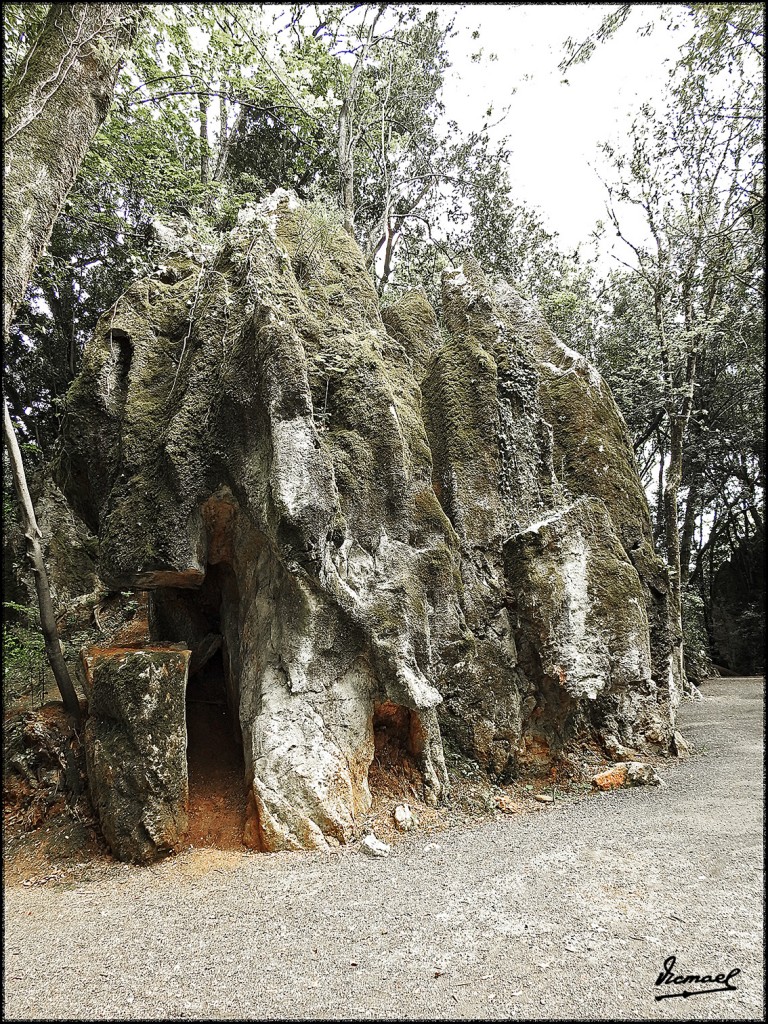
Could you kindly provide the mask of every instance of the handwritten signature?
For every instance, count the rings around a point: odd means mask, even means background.
[[[732,978],[741,973],[740,968],[735,968],[726,974],[722,973],[715,975],[706,974],[702,975],[694,974],[684,975],[675,973],[676,956],[671,955],[664,962],[664,969],[659,975],[654,986],[669,985],[690,985],[697,984],[720,985],[719,987],[689,990],[687,988],[680,992],[666,992],[655,996],[656,1000],[679,997],[685,998],[698,995],[737,990],[735,985],[730,984]]]

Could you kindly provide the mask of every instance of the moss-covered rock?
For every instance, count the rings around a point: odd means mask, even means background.
[[[536,307],[526,301],[505,281],[495,282],[494,296],[510,329],[536,358],[539,377],[539,392],[542,414],[553,430],[553,462],[558,477],[574,497],[589,496],[602,500],[613,528],[640,577],[651,636],[652,674],[672,719],[683,691],[672,654],[672,627],[668,597],[669,586],[666,567],[653,549],[651,521],[647,501],[637,470],[629,432],[609,388],[595,367],[583,356],[563,344],[555,336]]]
[[[115,854],[121,859],[145,864],[178,849],[186,832],[188,789],[186,757],[185,692],[190,651],[166,646],[162,648],[92,648],[83,654],[89,681],[89,712],[85,732],[85,747],[91,796],[104,836]]]
[[[82,520],[73,510],[63,494],[50,477],[38,471],[29,474],[28,482],[41,534],[52,599],[57,616],[62,616],[71,609],[78,598],[102,590],[102,584],[98,574],[98,541]],[[21,605],[37,607],[37,599],[32,567],[27,556],[23,530],[17,520],[8,518],[3,525],[3,588],[4,600]]]
[[[551,749],[561,751],[575,736],[589,731],[590,725],[608,747],[614,738],[613,728],[604,729],[607,706],[611,708],[611,720],[621,722],[621,733],[628,745],[656,741],[668,731],[668,711],[658,700],[657,685],[653,682],[649,630],[641,580],[613,531],[604,503],[597,498],[582,498],[512,537],[505,546],[507,576],[510,588],[510,612],[519,640],[520,663],[529,679],[536,680],[536,702],[528,705],[524,731],[542,736]]]
[[[580,503],[577,485],[557,478],[558,442],[545,411],[547,395],[536,341],[514,321],[472,260],[445,277],[442,329],[422,293],[411,293],[381,312],[359,248],[327,212],[279,192],[256,207],[246,207],[217,250],[172,257],[147,280],[134,284],[100,322],[86,351],[82,373],[70,392],[60,474],[73,501],[100,538],[100,571],[111,586],[150,589],[153,636],[202,652],[219,636],[230,702],[239,714],[249,792],[247,841],[263,850],[320,847],[355,837],[370,803],[368,777],[378,730],[403,725],[402,746],[421,770],[425,797],[436,802],[447,795],[443,737],[498,777],[511,776],[540,751],[546,759],[573,734],[611,729],[641,739],[656,706],[638,575],[619,542],[609,488]],[[562,612],[586,586],[591,604],[578,637],[567,630]],[[554,515],[563,526],[545,553],[528,528]],[[581,663],[566,656],[580,644],[590,657],[592,688]],[[570,552],[579,537],[582,561]]]
[[[284,195],[243,212],[238,225],[208,261],[175,256],[149,280],[135,284],[100,322],[86,354],[83,371],[68,397],[69,425],[59,470],[99,535],[101,569],[110,585],[157,590],[156,611],[168,589],[195,602],[212,564],[227,564],[235,584],[220,598],[230,696],[238,706],[253,796],[250,835],[266,848],[324,845],[323,835],[346,841],[356,835],[358,814],[369,802],[366,778],[372,755],[373,701],[386,699],[421,716],[430,738],[422,758],[426,792],[439,800],[446,783],[438,730],[430,711],[442,698],[428,678],[435,657],[430,619],[440,616],[442,632],[460,634],[454,593],[459,561],[454,535],[432,491],[431,455],[421,414],[421,397],[407,353],[389,337],[379,315],[377,297],[355,243],[321,213]],[[164,639],[196,642],[189,615],[167,624]],[[221,529],[212,507],[232,509]]]
[[[443,341],[435,312],[423,291],[415,290],[407,293],[398,300],[382,309],[381,316],[388,333],[404,350],[411,361],[413,373],[418,383],[423,380],[432,355],[441,345]]]

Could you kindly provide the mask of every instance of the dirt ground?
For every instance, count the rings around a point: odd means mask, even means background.
[[[422,814],[418,828],[404,835],[382,834],[389,807],[378,807],[377,833],[396,842],[390,858],[369,860],[356,846],[322,854],[262,854],[200,845],[148,869],[118,864],[96,845],[88,826],[63,813],[32,835],[6,835],[3,1016],[8,1020],[216,1019],[674,1019],[763,1020],[763,679],[726,679],[705,681],[702,700],[682,707],[679,727],[695,749],[692,758],[658,764],[665,786],[594,794],[576,790],[545,806],[523,793],[518,813],[491,812],[481,822],[458,819],[447,829]],[[656,1000],[658,993],[682,988],[653,986],[670,955],[685,975],[738,971],[732,991]]]
[[[235,723],[226,703],[222,677],[219,672],[189,680],[186,717],[188,738],[189,826],[187,841],[193,847],[210,847],[244,851],[242,838],[245,821],[246,798],[242,749],[235,741]]]

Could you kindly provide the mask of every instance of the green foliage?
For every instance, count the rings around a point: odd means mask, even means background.
[[[560,71],[564,73],[572,66],[584,63],[589,60],[598,46],[608,40],[623,26],[631,12],[632,4],[623,4],[616,7],[604,16],[598,28],[580,42],[569,37],[564,44],[565,54],[559,66]]]
[[[611,224],[627,246],[627,270],[612,274],[604,284],[595,334],[595,357],[628,421],[646,484],[657,482],[657,523],[663,524],[661,490],[678,471],[678,541],[682,561],[681,578],[689,581],[689,592],[683,591],[683,621],[691,670],[697,677],[704,619],[710,621],[711,579],[748,536],[762,530],[765,469],[763,422],[764,380],[763,234],[762,9],[757,5],[693,4],[667,15],[673,24],[684,20],[693,31],[671,75],[665,103],[657,111],[646,105],[630,127],[628,148],[622,152],[605,147],[615,170],[609,189]],[[630,207],[644,215],[646,234],[625,231],[625,211]]]
[[[298,281],[301,285],[317,272],[317,268],[329,251],[333,237],[338,232],[341,222],[337,211],[318,201],[314,201],[301,208],[297,224],[292,261],[292,268]]]
[[[50,4],[26,3],[4,3],[3,8],[3,37],[4,47],[3,80],[5,87],[22,66],[22,61],[29,47],[36,37],[44,24]]]
[[[3,604],[3,688],[4,706],[26,690],[34,692],[35,687],[42,684],[46,667],[45,643],[39,627],[39,619],[35,608],[6,600]],[[21,621],[9,621],[9,612],[21,617]]]

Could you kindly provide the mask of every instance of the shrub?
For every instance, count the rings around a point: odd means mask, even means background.
[[[36,609],[9,601],[3,603],[3,703],[5,707],[24,692],[29,691],[34,701],[35,693],[43,694],[47,666],[44,641],[40,628]],[[9,621],[8,612],[15,613],[15,621]]]

